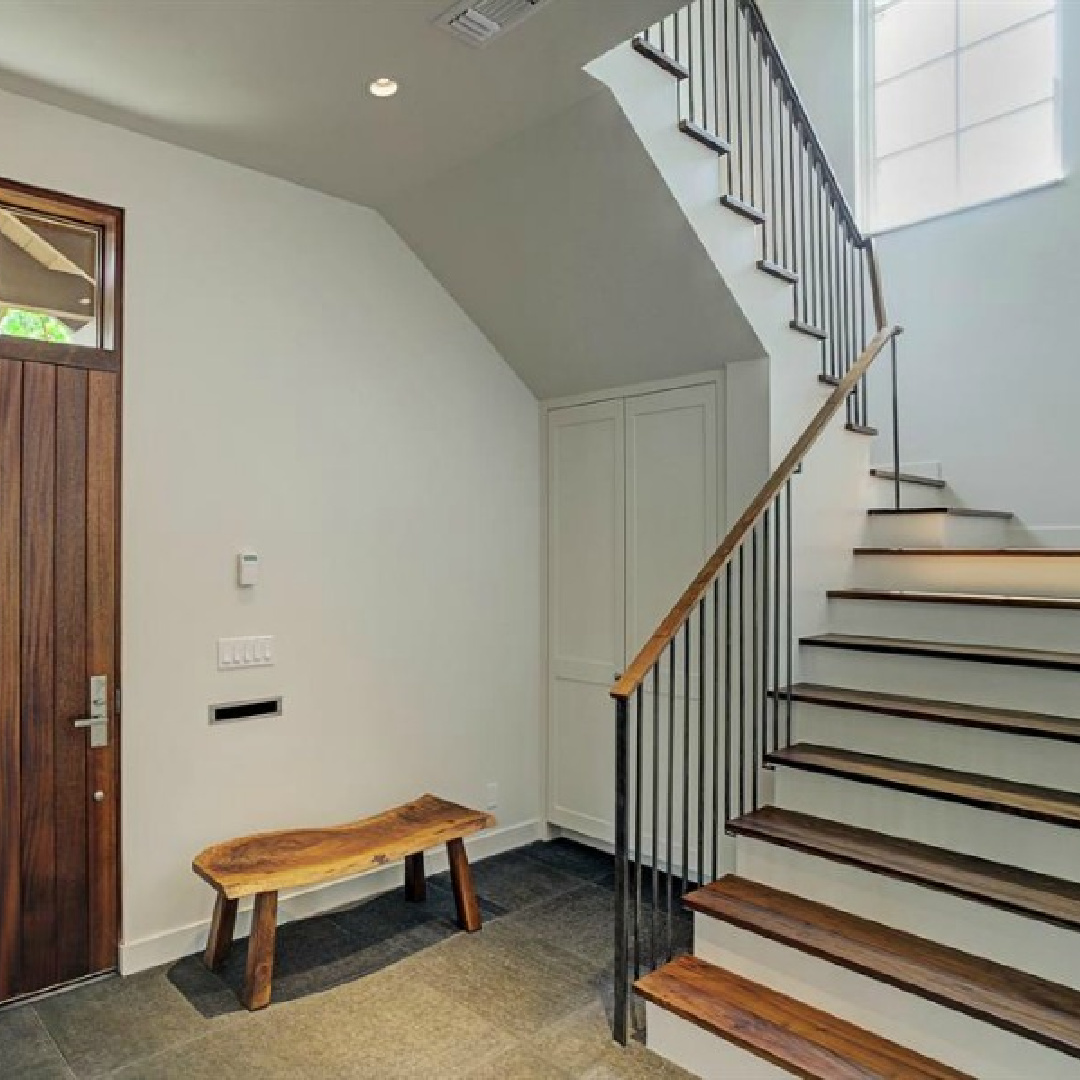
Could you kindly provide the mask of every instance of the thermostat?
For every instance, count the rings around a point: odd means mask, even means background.
[[[258,553],[247,551],[237,554],[237,582],[239,587],[252,587],[258,583],[260,559]]]

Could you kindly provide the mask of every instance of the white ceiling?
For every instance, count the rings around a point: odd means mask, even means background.
[[[676,6],[680,0],[554,0],[484,49],[469,48],[430,24],[449,6],[449,0],[4,0],[0,7],[0,87],[36,98],[367,205],[381,205],[597,92],[597,85],[580,70],[584,64]],[[366,93],[367,82],[383,74],[395,77],[402,87],[396,98],[378,101]]]

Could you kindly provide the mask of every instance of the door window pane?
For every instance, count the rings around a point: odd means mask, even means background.
[[[98,229],[0,205],[0,335],[92,347],[100,347],[99,272],[101,238]]]
[[[959,57],[959,126],[968,126],[1050,97],[1054,88],[1054,19],[1043,17],[963,51]]]

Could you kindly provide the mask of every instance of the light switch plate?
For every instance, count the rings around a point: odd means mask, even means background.
[[[244,667],[274,665],[274,640],[272,636],[249,636],[247,637],[224,638],[218,639],[218,670],[227,670]]]

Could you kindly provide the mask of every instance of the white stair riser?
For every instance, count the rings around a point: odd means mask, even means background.
[[[944,848],[1072,880],[1080,880],[1080,830],[912,793],[791,768],[776,768],[776,804],[787,809]]]
[[[899,556],[887,555],[858,555],[854,561],[853,584],[860,587],[879,588],[917,588],[988,593],[1013,593],[1037,595],[1080,596],[1080,557],[1062,556],[1044,556],[1000,557],[981,555],[968,556],[956,555]]]
[[[894,1041],[985,1080],[1018,1080],[1022,1077],[1043,1080],[1076,1080],[1076,1060],[956,1011],[749,932],[706,916],[695,916],[695,951],[698,956],[815,1006]]]
[[[1080,672],[904,655],[807,646],[800,651],[802,681],[898,694],[912,694],[920,697],[1069,716],[1080,716]]]
[[[647,1045],[649,1049],[703,1080],[788,1080],[793,1074],[651,1003],[646,1004]]]
[[[1080,611],[1061,611],[1049,609],[960,604],[831,599],[829,603],[829,626],[833,632],[873,636],[888,636],[926,640],[1080,652]]]
[[[901,506],[933,507],[947,505],[950,500],[946,489],[908,483],[901,481]],[[892,508],[895,504],[894,486],[893,481],[872,476],[869,488],[870,506],[876,508]]]
[[[737,845],[737,873],[743,877],[1024,971],[1080,989],[1080,966],[1075,963],[1079,942],[1076,932],[971,900],[742,836]]]
[[[794,741],[817,744],[1001,778],[1041,786],[1080,792],[1080,744],[1035,738],[904,718],[796,703],[794,713]],[[1080,719],[1075,723],[1080,733]]]
[[[1005,546],[1010,533],[1010,519],[963,516],[936,513],[932,514],[902,514],[868,515],[865,534],[866,546],[903,547],[966,547],[985,548]]]

